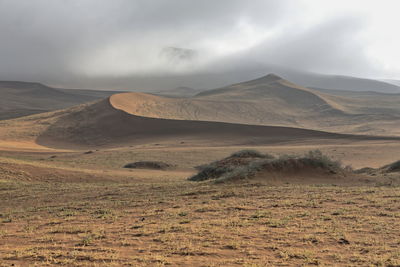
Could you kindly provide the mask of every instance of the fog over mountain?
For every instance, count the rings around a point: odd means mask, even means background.
[[[14,0],[0,0],[0,80],[13,80],[39,82],[54,86],[65,87],[109,89],[156,90],[187,86],[195,88],[213,88],[231,83],[254,78],[273,72],[306,86],[319,86],[312,73],[342,75],[386,79],[400,79],[400,39],[393,33],[400,22],[397,11],[398,2],[393,0],[376,1],[342,0],[331,2],[312,0],[289,1],[255,0],[250,2],[237,0],[205,1],[107,0],[38,0],[34,1]],[[311,75],[315,80],[301,82]],[[396,92],[396,88],[385,90]],[[303,75],[301,79],[294,76]]]

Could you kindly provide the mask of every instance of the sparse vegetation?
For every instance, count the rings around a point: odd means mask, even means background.
[[[383,167],[383,169],[387,172],[400,172],[400,160],[398,161],[397,161]]]
[[[390,164],[388,164],[379,168],[375,168],[365,167],[354,171],[357,173],[363,174],[367,174],[375,176],[379,174],[386,173],[391,173],[400,172],[400,160],[398,161],[396,161]]]
[[[205,165],[199,167],[199,173],[189,178],[192,181],[201,181],[213,179],[217,182],[223,182],[251,177],[262,171],[270,171],[268,172],[280,171],[284,172],[291,171],[300,171],[311,168],[323,170],[331,174],[335,174],[341,171],[344,171],[341,162],[333,160],[318,150],[309,151],[304,156],[290,155],[284,155],[277,158],[268,154],[262,154],[259,152],[252,150],[244,150],[234,153],[230,156],[221,160]]]
[[[384,173],[381,168],[375,169],[372,183],[359,182],[364,186],[352,186],[344,176],[345,186],[329,183],[317,184],[313,181],[299,184],[288,183],[270,184],[266,178],[277,174],[278,179],[305,171],[303,177],[317,173],[323,177],[328,176],[335,180],[342,173],[342,166],[319,152],[304,152],[309,146],[298,148],[262,147],[260,152],[233,153],[236,148],[180,148],[176,150],[162,147],[101,150],[89,155],[81,151],[39,153],[1,152],[0,183],[0,266],[53,266],[267,266],[306,266],[310,265],[331,266],[396,266],[400,264],[398,249],[400,223],[398,181],[398,173]],[[193,165],[219,159],[198,169],[209,167],[217,182],[239,179],[239,182],[226,182],[216,186],[211,182],[195,183],[185,179],[194,172]],[[120,168],[127,161],[156,161],[176,164],[177,168],[160,171]],[[271,151],[276,155],[281,155],[288,151],[298,155],[262,156]],[[342,151],[331,154],[339,159]],[[334,149],[323,147],[329,154]],[[356,177],[368,177],[367,173]],[[254,177],[258,179],[242,179]]]
[[[131,163],[124,165],[124,168],[143,169],[146,169],[163,170],[173,167],[172,165],[163,162],[153,161],[141,161],[137,162]]]
[[[397,266],[400,262],[398,251],[400,214],[396,205],[399,195],[398,188],[386,187],[381,188],[316,186],[311,185],[295,186],[257,186],[250,181],[239,187],[235,184],[227,183],[220,185],[217,190],[210,184],[186,182],[182,177],[164,183],[161,178],[158,182],[138,183],[134,181],[127,183],[18,183],[5,182],[8,189],[0,191],[1,218],[13,218],[11,222],[0,222],[0,262],[5,266],[18,265],[113,266],[156,266],[160,265],[181,266],[205,266],[212,261],[215,266],[258,266],[301,265],[345,266],[349,264],[365,266]],[[32,202],[26,195],[35,195],[36,200]],[[115,215],[112,222],[103,216]],[[16,197],[8,198],[10,192]]]
[[[250,149],[244,149],[246,150],[242,150],[232,153],[230,157],[233,158],[267,158],[272,159],[275,157],[269,154],[264,154],[256,150]]]

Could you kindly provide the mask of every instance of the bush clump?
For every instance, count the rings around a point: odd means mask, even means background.
[[[334,174],[344,170],[342,166],[341,162],[333,160],[325,155],[320,150],[313,150],[315,151],[310,151],[303,156],[287,155],[276,158],[270,155],[265,155],[255,151],[241,151],[234,153],[230,156],[221,160],[213,162],[207,165],[199,166],[199,173],[189,178],[192,181],[201,181],[213,179],[217,182],[222,182],[231,180],[244,179],[254,176],[257,172],[265,170],[268,171],[295,171],[309,168],[326,170],[329,173]]]
[[[241,150],[233,153],[233,154],[230,155],[231,158],[273,158],[275,157],[269,154],[263,154],[258,151],[249,149],[244,149],[246,150]]]
[[[173,167],[172,165],[163,162],[153,161],[139,161],[137,162],[129,163],[125,165],[124,164],[124,168],[143,169],[147,169],[164,170]]]
[[[255,150],[243,150],[236,152],[225,158],[221,160],[215,161],[209,164],[203,165],[196,167],[199,171],[197,174],[189,178],[189,180],[194,181],[202,181],[212,179],[216,179],[220,178],[234,175],[238,176],[242,176],[252,161],[263,159],[270,159],[275,158],[271,155],[267,154],[263,154]]]
[[[400,160],[395,162],[394,162],[383,167],[383,169],[387,172],[400,172]]]

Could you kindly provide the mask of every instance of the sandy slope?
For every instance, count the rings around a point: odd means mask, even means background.
[[[302,87],[271,74],[258,79],[221,88],[203,92],[192,98],[168,98],[140,93],[124,93],[111,96],[110,102],[114,108],[142,117],[188,120],[214,121],[258,125],[268,125],[297,127],[345,133],[357,133],[379,135],[400,135],[399,123],[400,119],[398,103],[391,95],[380,95],[378,99],[336,96]]]
[[[353,142],[359,140],[392,140],[393,138],[367,136],[345,135],[296,128],[252,125],[234,124],[230,123],[201,121],[151,118],[133,115],[121,110],[115,109],[108,99],[88,105],[65,111],[41,133],[36,140],[39,144],[52,147],[65,148],[100,146],[110,147],[151,143],[158,143],[179,144],[183,142],[195,145],[255,145],[303,142]]]
[[[113,92],[107,91],[60,89],[53,88],[39,83],[8,81],[0,81],[0,120],[10,119],[38,113],[61,109],[88,102],[101,99],[109,96],[113,94]]]
[[[368,123],[372,125],[364,129],[368,134],[375,133],[375,126],[399,122],[398,120],[386,121],[378,114],[350,114],[348,106],[342,105],[326,95],[291,83],[273,74],[258,79],[204,92],[192,98],[168,98],[141,93],[126,93],[114,95],[107,99],[63,110],[0,122],[0,147],[9,149],[14,146],[29,149],[41,149],[37,145],[60,149],[83,149],[89,147],[118,147],[122,146],[161,143],[171,146],[185,144],[198,146],[265,145],[273,144],[314,143],[349,143],[362,140],[399,140],[397,138],[338,134],[304,129],[308,128],[352,132]],[[391,129],[389,124],[382,133],[393,133],[399,127]]]

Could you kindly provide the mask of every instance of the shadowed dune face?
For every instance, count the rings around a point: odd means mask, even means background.
[[[296,128],[237,124],[218,122],[150,118],[133,115],[121,110],[116,109],[108,100],[102,100],[91,105],[87,105],[61,115],[56,122],[51,124],[36,140],[39,144],[51,147],[62,148],[87,147],[96,146],[114,147],[126,145],[134,145],[150,143],[173,143],[178,144],[183,141],[196,145],[258,145],[300,142],[323,140],[323,142],[347,142],[361,140],[383,140],[387,138],[337,134]]]

